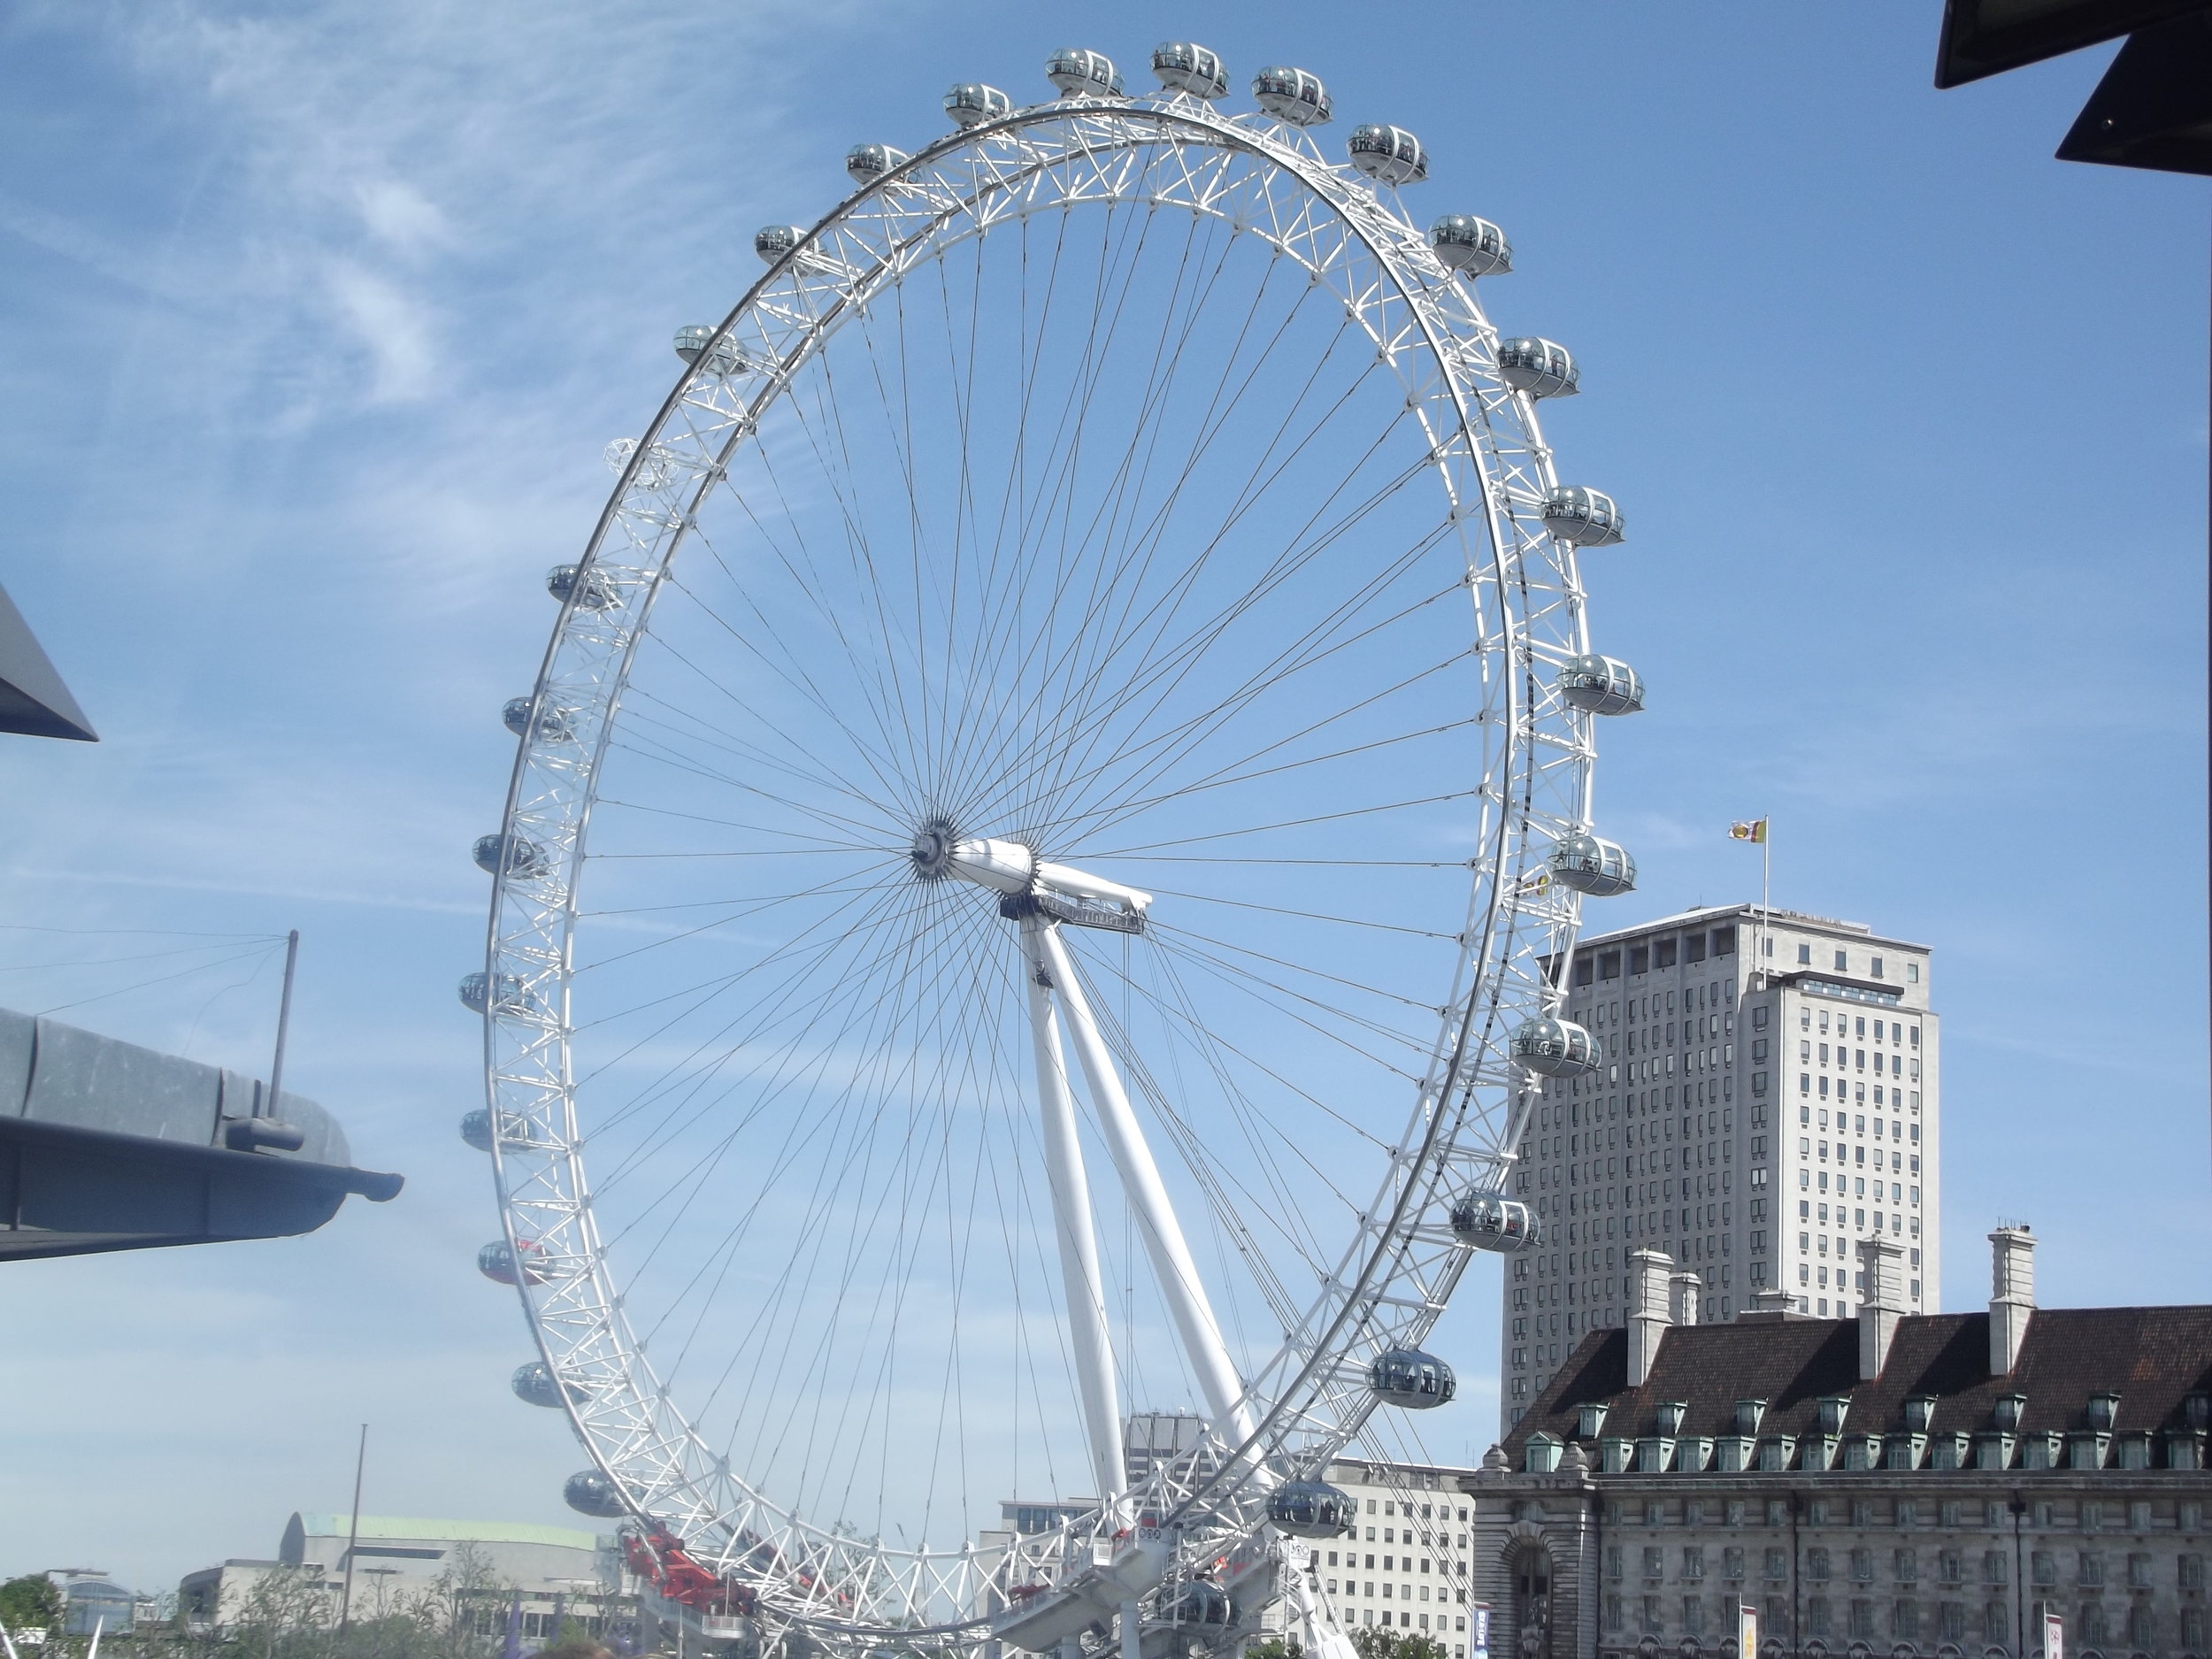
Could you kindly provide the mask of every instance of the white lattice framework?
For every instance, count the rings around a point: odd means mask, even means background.
[[[1305,132],[1173,94],[1129,101],[1063,99],[949,135],[842,203],[752,289],[722,325],[719,337],[766,373],[729,377],[687,372],[638,444],[583,556],[580,588],[598,603],[565,603],[534,691],[541,718],[520,745],[503,829],[542,856],[497,882],[488,938],[486,1056],[496,1179],[508,1240],[532,1264],[521,1294],[546,1363],[569,1390],[569,1411],[594,1460],[632,1503],[703,1563],[751,1587],[769,1624],[873,1647],[895,1630],[908,1647],[979,1643],[1010,1586],[1059,1586],[1093,1570],[1093,1517],[1005,1549],[906,1550],[835,1534],[783,1508],[710,1451],[638,1350],[595,1229],[570,1064],[570,978],[577,894],[598,771],[660,582],[759,418],[829,337],[902,273],[1019,218],[1122,201],[1210,216],[1304,269],[1364,331],[1418,414],[1462,548],[1484,683],[1486,770],[1476,798],[1479,839],[1455,984],[1386,1175],[1342,1256],[1272,1359],[1245,1379],[1255,1432],[1156,1473],[1139,1507],[1163,1516],[1185,1555],[1263,1555],[1266,1492],[1279,1480],[1319,1469],[1376,1408],[1365,1368],[1378,1352],[1422,1342],[1473,1254],[1448,1224],[1452,1199],[1470,1189],[1503,1189],[1532,1091],[1506,1051],[1512,1029],[1560,1003],[1548,972],[1571,954],[1578,896],[1542,877],[1550,846],[1591,827],[1592,721],[1554,689],[1556,664],[1589,649],[1574,548],[1545,529],[1540,508],[1559,484],[1530,398],[1499,378],[1494,330],[1469,282],[1447,269],[1390,196],[1324,157]]]

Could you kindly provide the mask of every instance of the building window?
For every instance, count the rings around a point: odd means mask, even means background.
[[[1786,1581],[1788,1575],[1788,1555],[1786,1549],[1779,1548],[1768,1548],[1764,1553],[1763,1577],[1770,1581]],[[1779,1524],[1770,1515],[1768,1522],[1770,1525]]]
[[[2059,1580],[2055,1555],[2046,1551],[2035,1551],[2031,1554],[2031,1567],[2032,1582],[2039,1586],[2055,1586]]]
[[[1876,1635],[1874,1606],[1872,1602],[1863,1600],[1855,1600],[1849,1604],[1850,1634],[1854,1639],[1870,1639]]]
[[[2177,1581],[2180,1588],[2201,1590],[2205,1587],[2206,1580],[2203,1557],[2200,1555],[2185,1554],[2177,1557]]]
[[[2096,1552],[2082,1551],[2078,1557],[2078,1582],[2081,1586],[2097,1588],[2105,1584],[2103,1555]]]
[[[2078,1613],[2078,1634],[2084,1645],[2101,1647],[2108,1640],[2108,1631],[2105,1610],[2101,1603],[2092,1601],[2082,1604]]]
[[[1939,1611],[1939,1630],[1940,1640],[1956,1644],[1965,1640],[1965,1609],[1962,1603],[1947,1601],[1940,1604]]]
[[[1647,1547],[1643,1551],[1643,1576],[1648,1579],[1662,1579],[1664,1575],[1664,1552],[1662,1547]]]
[[[1838,972],[1847,972],[1847,953],[1842,949],[1837,949],[1834,953],[1834,968]]]
[[[1690,1545],[1683,1548],[1682,1577],[1686,1579],[1701,1579],[1704,1575],[1704,1554],[1702,1546]]]
[[[1901,1599],[1893,1604],[1891,1623],[1893,1638],[1908,1640],[1916,1640],[1919,1634],[1919,1609],[1917,1602]]]
[[[1691,1595],[1683,1597],[1682,1605],[1683,1631],[1687,1635],[1698,1635],[1703,1632],[1703,1602],[1701,1597]]]
[[[1825,1581],[1830,1576],[1829,1551],[1824,1547],[1809,1547],[1805,1553],[1805,1576],[1810,1580]]]
[[[2131,1646],[2147,1650],[2154,1645],[2155,1625],[2153,1609],[2149,1602],[2139,1601],[2131,1605],[2128,1613],[2129,1637]]]
[[[1824,1596],[1809,1597],[1805,1605],[1807,1632],[1809,1636],[1826,1638],[1832,1634],[1829,1600]]]
[[[1609,1631],[1619,1632],[1623,1627],[1623,1598],[1617,1594],[1607,1595],[1604,1600],[1604,1614],[1606,1628]]]
[[[1661,1634],[1662,1629],[1661,1598],[1654,1594],[1641,1597],[1640,1620],[1642,1633],[1651,1635]]]

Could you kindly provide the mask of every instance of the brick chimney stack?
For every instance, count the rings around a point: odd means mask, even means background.
[[[1989,1318],[1990,1372],[1993,1377],[2008,1376],[2015,1367],[2034,1307],[2033,1255],[2036,1240],[2026,1225],[2001,1225],[1987,1236],[1993,1247],[1993,1288]]]
[[[1673,1259],[1663,1251],[1640,1248],[1629,1253],[1631,1294],[1629,1326],[1628,1386],[1640,1386],[1648,1377],[1664,1333],[1671,1322],[1670,1306]]]

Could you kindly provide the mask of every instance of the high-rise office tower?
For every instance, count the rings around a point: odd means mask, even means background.
[[[1592,1075],[1545,1082],[1521,1144],[1514,1188],[1538,1217],[1539,1242],[1507,1258],[1502,1339],[1503,1420],[1509,1428],[1590,1328],[1625,1325],[1630,1314],[1629,1251],[1657,1248],[1674,1259],[1674,1319],[1724,1319],[1755,1304],[1831,1317],[1850,1317],[1859,1299],[1857,1241],[1881,1233],[1904,1248],[1904,1312],[1932,1311],[1940,1275],[1939,1022],[1929,1007],[1929,949],[1876,934],[1869,926],[1751,904],[1694,910],[1582,941],[1570,967],[1563,1015],[1597,1037],[1602,1061]]]

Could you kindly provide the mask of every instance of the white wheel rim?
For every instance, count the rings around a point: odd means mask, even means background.
[[[567,1408],[595,1463],[695,1558],[753,1586],[770,1621],[870,1641],[891,1633],[964,1646],[988,1635],[975,1617],[1008,1583],[1050,1583],[1076,1570],[1061,1533],[1025,1540],[1008,1555],[960,1547],[906,1548],[835,1532],[770,1500],[684,1417],[641,1348],[602,1239],[583,1162],[572,1026],[580,871],[617,713],[667,575],[754,427],[890,280],[1023,219],[1129,203],[1214,220],[1307,267],[1387,358],[1431,442],[1430,474],[1442,485],[1474,596],[1491,760],[1468,799],[1479,847],[1454,981],[1425,1076],[1351,1237],[1273,1355],[1243,1370],[1256,1431],[1210,1483],[1198,1465],[1157,1474],[1148,1506],[1190,1523],[1186,1551],[1254,1559],[1272,1483],[1324,1463],[1374,1409],[1364,1366],[1377,1352],[1421,1343],[1470,1258],[1446,1220],[1452,1198],[1470,1187],[1502,1187],[1529,1094],[1505,1048],[1514,1025],[1559,1006],[1541,966],[1571,956],[1578,895],[1540,878],[1551,844],[1590,828],[1591,722],[1552,691],[1550,665],[1589,649],[1574,549],[1544,530],[1540,509],[1558,486],[1529,400],[1495,375],[1496,330],[1394,206],[1293,130],[1175,96],[1124,104],[1070,100],[1018,111],[929,149],[846,202],[744,298],[722,331],[749,359],[783,365],[769,380],[687,373],[631,457],[581,564],[612,603],[565,604],[537,683],[540,705],[564,709],[570,736],[525,738],[510,790],[504,831],[540,849],[543,869],[496,882],[488,958],[487,1064],[498,1187],[509,1241],[540,1264],[546,1282],[520,1288],[546,1363],[582,1393]]]

